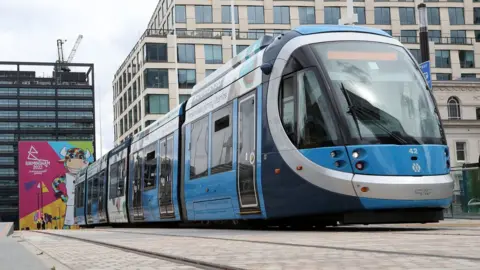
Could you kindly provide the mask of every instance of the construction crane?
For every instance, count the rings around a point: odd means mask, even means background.
[[[67,72],[71,71],[70,70],[67,65],[61,65],[71,63],[80,44],[83,38],[83,35],[79,35],[73,48],[66,62],[64,59],[63,46],[66,41],[67,40],[58,39],[57,42],[58,58],[57,63],[61,64],[59,65],[58,65],[62,71]]]

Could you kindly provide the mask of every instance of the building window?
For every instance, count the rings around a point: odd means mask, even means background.
[[[188,97],[189,99],[191,95],[185,94],[180,94],[179,97],[179,104],[181,104],[186,101],[188,100]]]
[[[389,25],[391,24],[390,9],[389,7],[375,7],[374,12],[375,20],[375,24],[380,25]]]
[[[354,7],[354,13],[356,13],[358,18],[358,24],[366,24],[365,9],[364,7]]]
[[[440,17],[439,8],[437,7],[432,7],[434,8],[429,7],[428,9],[427,7],[427,14],[428,24],[431,25],[440,25]]]
[[[414,44],[417,43],[417,34],[416,30],[401,30],[401,42],[404,43]]]
[[[450,51],[448,50],[435,50],[435,67],[440,68],[450,68],[451,65],[450,60]]]
[[[421,53],[420,49],[409,49],[412,54],[414,58],[417,62],[417,63],[421,63],[422,62],[421,59]]]
[[[144,47],[144,61],[147,62],[166,62],[168,61],[167,44],[157,43],[146,43]]]
[[[231,23],[231,7],[229,6],[222,6],[222,23]],[[239,20],[238,6],[234,6],[234,12],[235,20],[235,24],[238,24]]]
[[[480,109],[478,106],[476,109],[476,119],[479,120],[480,120]]]
[[[440,44],[442,43],[441,38],[441,30],[428,30],[428,34],[429,40],[434,42],[438,44]]]
[[[465,24],[464,19],[464,9],[459,7],[450,7],[448,8],[450,24],[453,25],[461,25]]]
[[[262,6],[248,6],[248,23],[251,24],[263,24],[264,22],[264,7]]]
[[[399,8],[400,18],[400,24],[403,25],[411,25],[416,24],[415,16],[415,12],[414,8],[406,7],[401,7]]]
[[[474,24],[480,24],[480,8],[474,8]]]
[[[273,6],[274,20],[274,24],[290,24],[290,8],[288,7]]]
[[[462,73],[461,76],[462,80],[475,81],[476,81],[476,74],[474,73]]]
[[[55,100],[20,100],[19,103],[20,103],[20,107],[31,107],[29,108],[38,107],[46,107],[51,108],[55,107]],[[11,105],[15,104],[15,108],[16,106],[17,100],[8,100]],[[62,106],[63,103],[67,101],[64,100],[59,100],[58,102],[59,106]],[[0,100],[0,106],[5,106],[5,104],[2,104],[2,100]]]
[[[150,125],[156,121],[152,120],[148,120],[146,121],[145,122],[145,128],[146,128]]]
[[[206,116],[201,119],[191,124],[191,144],[190,167],[190,179],[194,179],[206,176],[208,175],[208,145],[209,143],[208,138],[209,122],[209,118],[210,117]]]
[[[168,88],[168,69],[145,69],[144,74],[144,82],[145,88]]]
[[[196,83],[196,70],[192,69],[186,70],[188,69],[179,69],[178,72],[178,80],[179,88],[186,89],[191,89]]]
[[[56,123],[52,122],[20,122],[20,128],[29,129],[47,129],[56,128]]]
[[[442,81],[447,81],[452,79],[452,75],[448,73],[437,73],[436,76],[437,80]]]
[[[203,5],[201,6],[195,6],[195,10],[196,22],[197,24],[206,23],[211,23],[213,22],[212,17],[212,6]]]
[[[327,24],[338,24],[340,18],[340,8],[338,7],[325,7],[324,10],[324,23]]]
[[[176,23],[186,23],[186,6],[184,5],[176,5],[175,10],[175,19]]]
[[[213,69],[206,69],[205,76],[206,77],[213,73],[215,70]],[[238,55],[238,50],[237,53]]]
[[[315,11],[314,7],[298,7],[299,15],[299,21],[301,25],[308,24],[316,24]]]
[[[452,44],[466,44],[467,42],[466,35],[466,31],[464,30],[453,30],[450,32],[451,40]]]
[[[150,94],[145,96],[145,114],[164,114],[168,113],[169,109],[169,96],[165,94]]]
[[[475,67],[474,58],[474,51],[460,50],[459,52],[459,56],[460,64],[461,68],[473,68]]]
[[[0,95],[5,96],[16,96],[17,94],[17,88],[0,88]]]
[[[233,106],[234,105],[230,104],[218,110],[212,114],[212,127],[211,131],[212,135],[212,145],[211,170],[211,174],[219,173],[232,170],[233,150],[233,127],[232,123],[233,111]]]
[[[222,64],[223,62],[222,48],[221,45],[204,45],[205,51],[205,63],[208,64]]]
[[[20,88],[19,95],[22,96],[55,96],[55,89],[44,89],[26,88]],[[77,89],[72,89],[72,91],[76,90]]]
[[[253,30],[248,30],[247,34],[247,38],[250,39],[258,40],[259,39],[265,35],[265,30],[257,29]]]
[[[392,33],[392,30],[381,30],[383,31],[390,35],[391,37]]]
[[[195,45],[191,44],[179,44],[177,47],[178,52],[177,53],[177,59],[179,63],[195,63]]]
[[[448,119],[451,120],[456,120],[461,119],[461,116],[460,103],[457,97],[450,97],[447,102],[448,110]]]
[[[466,142],[456,142],[455,144],[456,156],[456,160],[460,162],[465,162],[466,160]]]
[[[23,119],[54,119],[56,118],[56,114],[55,111],[20,111],[20,118]],[[62,112],[58,112],[59,114],[59,118],[61,117],[61,113],[64,113]],[[16,117],[16,113],[18,112],[14,111],[13,112],[15,115],[14,117]],[[81,113],[83,112],[78,112]],[[88,112],[91,113],[93,112]]]

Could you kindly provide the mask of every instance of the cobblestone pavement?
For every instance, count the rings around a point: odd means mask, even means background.
[[[177,264],[171,262],[132,253],[99,245],[87,243],[81,241],[68,239],[52,235],[48,235],[31,232],[22,232],[21,234],[23,239],[45,253],[48,256],[56,260],[58,264],[53,264],[57,270],[64,269],[92,270],[121,269],[136,270],[159,269],[199,269],[194,267]]]
[[[261,231],[182,229],[103,229],[72,231],[51,231],[51,233],[59,234],[108,243],[176,256],[227,265],[245,269],[419,269],[479,269],[480,261],[480,222],[464,221],[447,221],[436,226],[420,225],[408,225],[335,228],[322,231]],[[125,252],[97,247],[105,250],[100,257],[100,251],[94,252],[95,245],[91,244],[87,248],[85,243],[74,240],[70,240],[48,236],[44,236],[51,247],[50,252],[66,253],[70,252],[82,254],[84,264],[94,263],[105,266],[127,257]],[[138,256],[130,265],[140,265],[157,269],[180,269],[175,266],[168,268],[159,268],[151,258]],[[58,245],[63,246],[65,240],[77,250],[91,250],[91,256],[64,248],[69,251],[55,251]],[[30,232],[24,234],[25,240],[40,239],[38,233]],[[101,258],[106,261],[98,262]]]

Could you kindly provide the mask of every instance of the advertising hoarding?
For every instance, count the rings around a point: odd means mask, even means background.
[[[87,166],[94,161],[93,145],[93,141],[20,141],[18,148],[19,194],[19,209],[20,229],[26,229],[30,230],[41,229],[44,222],[44,229],[66,229],[75,228],[74,223],[74,202],[75,198],[74,189],[74,179],[79,170]]]

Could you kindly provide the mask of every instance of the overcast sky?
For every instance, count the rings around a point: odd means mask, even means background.
[[[97,159],[100,151],[100,123],[98,115],[100,109],[102,115],[103,155],[113,147],[113,121],[112,88],[113,76],[147,26],[158,0],[141,0],[137,1],[127,0],[0,0],[0,61],[56,62],[57,58],[57,51],[56,42],[58,38],[68,40],[64,47],[64,54],[67,59],[79,33],[84,36],[75,56],[73,62],[95,63],[96,112],[97,144]]]

